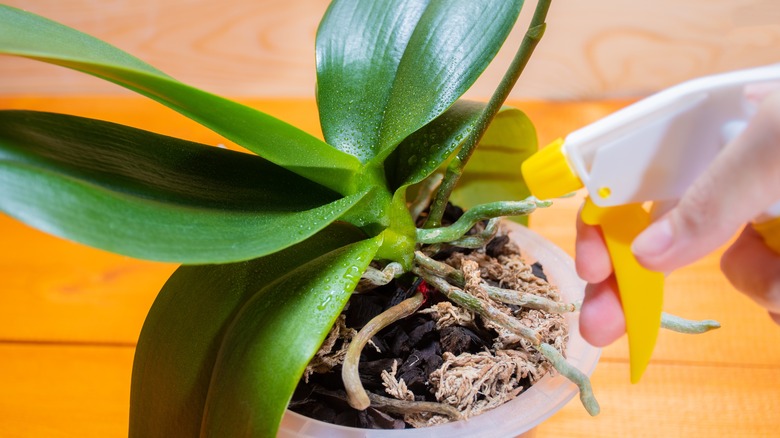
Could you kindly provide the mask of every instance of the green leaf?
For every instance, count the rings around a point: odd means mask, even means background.
[[[332,225],[303,242],[273,255],[249,261],[222,265],[185,266],[178,269],[167,282],[156,299],[145,321],[135,353],[130,402],[130,438],[198,437],[213,367],[226,330],[244,304],[259,291],[309,262],[362,238],[362,233],[355,228],[342,223]],[[279,312],[286,314],[295,310],[280,306]],[[283,408],[287,401],[280,401]],[[314,315],[316,308],[309,309]]]
[[[496,54],[512,27],[522,6],[522,1],[456,0],[446,1],[412,0],[337,0],[332,3],[321,23],[317,36],[318,103],[323,131],[328,142],[341,150],[357,156],[362,162],[382,161],[400,141],[441,114],[469,88]]]
[[[391,156],[386,160],[385,169],[390,186],[395,189],[418,183],[426,178],[442,166],[458,148],[461,142],[474,128],[480,113],[485,109],[485,104],[471,101],[459,100],[444,113],[428,124],[408,137],[399,145]]]
[[[381,239],[375,238],[339,249],[304,265],[267,286],[249,300],[236,317],[226,334],[215,365],[204,413],[202,437],[274,437],[284,411],[305,368],[318,349],[361,276],[376,252]]]
[[[469,160],[459,181],[450,199],[455,204],[465,209],[484,203],[511,200],[522,200],[531,195],[520,170],[521,164],[538,149],[537,135],[533,123],[521,110],[503,106],[494,119]],[[519,222],[527,222],[527,217],[518,217]]]
[[[0,111],[0,210],[46,232],[110,251],[140,258],[187,263],[208,263],[244,260],[271,253],[305,239],[325,227],[351,208],[363,196],[353,195],[346,198],[256,156],[193,143],[111,123],[64,115],[25,111]]]
[[[177,81],[134,57],[106,43],[68,27],[33,14],[0,4],[0,54],[15,55],[55,64],[90,74],[115,83],[151,98],[206,126],[225,137],[283,167],[341,193],[349,193],[349,184],[360,163],[353,157],[333,148],[316,138],[288,124],[268,115],[232,101],[194,88]]]
[[[530,119],[520,110],[504,106],[491,123],[465,168],[457,186],[451,197],[452,203],[467,209],[480,204],[497,201],[525,199],[530,193],[522,177],[520,164],[537,149],[536,131]],[[486,106],[482,103],[459,100],[450,109],[433,121],[404,140],[386,162],[386,173],[392,188],[399,189],[421,182],[442,166],[457,150],[462,140],[475,128],[479,115]]]

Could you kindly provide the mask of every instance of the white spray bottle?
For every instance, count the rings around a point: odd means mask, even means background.
[[[631,243],[651,222],[651,215],[642,205],[648,203],[667,208],[677,202],[694,180],[703,172],[724,146],[742,131],[757,109],[745,97],[745,86],[780,81],[780,64],[695,79],[667,89],[620,110],[543,148],[523,164],[522,172],[532,194],[541,200],[559,197],[585,186],[589,195],[582,212],[583,222],[601,227],[614,268],[626,321],[630,353],[631,381],[637,383],[649,363],[660,328],[664,277],[662,273],[650,271],[640,265],[630,250]],[[770,248],[780,255],[780,201],[758,217],[754,225]]]

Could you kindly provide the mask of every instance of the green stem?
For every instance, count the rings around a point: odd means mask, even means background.
[[[532,212],[538,207],[546,207],[552,204],[548,201],[540,201],[532,197],[522,201],[503,201],[484,204],[479,205],[472,208],[465,213],[454,223],[447,227],[417,229],[416,234],[416,239],[418,243],[428,244],[449,242],[454,241],[460,238],[474,226],[478,222],[482,220],[503,216],[513,216],[526,215]]]
[[[523,39],[508,69],[476,123],[475,128],[466,137],[463,141],[460,151],[448,166],[444,179],[431,207],[425,228],[439,227],[447,203],[454,188],[463,172],[465,166],[495,116],[501,108],[528,62],[534,50],[544,33],[546,25],[545,20],[552,0],[539,0],[531,21]]]

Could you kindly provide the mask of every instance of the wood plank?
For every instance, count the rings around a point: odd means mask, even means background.
[[[628,363],[623,361],[601,361],[593,376],[594,390],[602,408],[601,414],[594,418],[589,416],[575,399],[538,428],[537,438],[552,437],[598,437],[602,438],[707,436],[712,437],[776,437],[780,426],[776,411],[780,405],[780,366],[767,367],[729,366],[682,363],[658,364],[650,367],[639,385],[631,385],[622,376],[628,375]]]
[[[112,347],[30,344],[0,344],[0,432],[0,436],[9,438],[58,437],[118,437],[127,436],[130,378],[134,348],[130,347]]]
[[[158,291],[176,267],[172,264],[148,262],[108,253],[44,234],[0,213],[0,228],[3,234],[3,249],[0,253],[0,276],[3,280],[0,297],[0,340],[68,341],[122,343],[133,345],[138,337],[144,319]]]
[[[780,3],[773,0],[676,1],[672,0],[639,3],[620,0],[597,0],[586,2],[552,2],[546,34],[512,96],[516,99],[595,99],[644,95],[689,78],[722,71],[778,62],[776,48],[780,43]],[[284,97],[313,97],[315,80],[314,39],[317,26],[329,0],[285,0],[201,2],[186,0],[148,0],[97,2],[93,0],[10,0],[5,3],[39,13],[111,42],[181,80],[220,94],[239,96]],[[51,94],[119,94],[128,92],[112,84],[78,73],[28,60],[4,59],[0,64],[0,94],[36,93]],[[534,2],[528,2],[506,48],[469,94],[478,97],[488,97],[508,64],[530,18]]]
[[[628,363],[621,361],[601,361],[593,377],[593,385],[602,408],[601,414],[594,418],[588,416],[576,398],[538,428],[536,437],[629,437],[658,436],[765,437],[776,436],[780,421],[775,414],[780,402],[780,368],[681,363],[666,363],[651,367],[641,385],[630,385],[622,376],[627,374]],[[129,384],[133,348],[54,345],[0,345],[0,436],[12,438],[33,437],[126,437]]]

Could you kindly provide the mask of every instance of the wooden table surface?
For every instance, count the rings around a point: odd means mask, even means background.
[[[155,295],[175,266],[141,261],[102,252],[42,234],[0,214],[0,420],[0,437],[120,437],[126,435],[130,376],[134,345],[145,315]],[[650,366],[640,385],[629,384],[626,339],[606,348],[591,380],[603,411],[597,418],[590,418],[575,399],[537,429],[537,437],[589,437],[688,436],[767,437],[780,435],[780,327],[771,323],[764,311],[732,289],[718,270],[719,252],[668,276],[665,310],[684,317],[718,319],[724,327],[699,337],[662,332]],[[210,144],[228,143],[215,134],[154,103],[134,97],[61,99],[30,97],[2,97],[0,108],[21,108],[70,113],[114,121]],[[541,145],[623,106],[625,102],[596,102],[567,103],[515,102],[538,126]],[[574,242],[574,220],[581,198],[574,197],[533,214],[532,227],[572,254]],[[318,130],[313,101],[246,100],[251,105],[313,132]]]

